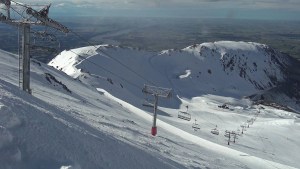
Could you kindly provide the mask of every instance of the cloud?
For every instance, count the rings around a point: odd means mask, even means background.
[[[262,9],[260,8],[271,9],[287,9],[300,10],[300,0],[63,0],[65,1],[57,0],[29,0],[25,2],[39,3],[43,3],[48,2],[59,6],[63,6],[67,4],[74,5],[83,6],[87,6],[103,8],[123,8],[128,9],[133,8],[131,9],[140,8],[163,8],[167,9],[176,8],[219,8],[247,8],[252,9],[257,8]]]
[[[55,7],[63,7],[67,4],[63,3],[58,3],[60,4],[55,4],[54,8]]]
[[[52,3],[51,14],[59,16],[63,15],[68,16],[104,16],[147,17],[175,17],[216,18],[244,18],[257,19],[300,20],[300,0],[26,0],[26,3],[31,4],[43,4]],[[25,0],[20,0],[21,3],[25,3]]]

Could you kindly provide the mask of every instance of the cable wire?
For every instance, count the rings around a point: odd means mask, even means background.
[[[13,0],[10,1],[13,2],[17,5],[22,6],[28,8],[30,7],[25,4],[20,3]],[[49,5],[50,4],[41,5],[37,4],[33,4],[29,6],[36,6],[41,7]]]
[[[137,75],[139,77],[148,82],[152,84],[154,84],[140,75],[129,67],[122,63],[118,60],[114,58],[102,50],[100,49],[96,46],[92,44],[88,41],[75,32],[73,31],[69,31],[72,33],[77,36],[77,37],[83,41],[87,42],[90,45],[96,48],[97,50],[101,51],[102,55],[104,55],[112,59],[120,64],[125,67],[133,73]],[[141,87],[136,84],[133,83],[127,80],[119,75],[118,75],[107,69],[96,63],[91,61],[77,53],[72,50],[68,50],[71,52],[75,54],[79,57],[98,67],[107,72],[118,77],[129,84],[139,89],[143,89]],[[16,2],[12,0],[15,4],[22,6],[26,8],[31,8],[27,6],[27,5]],[[12,10],[13,10],[17,13],[24,18],[19,12],[12,8]]]
[[[95,66],[100,68],[105,71],[110,73],[111,74],[116,76],[117,77],[118,77],[126,82],[131,85],[141,90],[142,90],[142,88],[136,84],[133,83],[127,80],[121,76],[116,74],[100,65],[94,62],[93,62],[77,53],[71,50],[68,50],[71,52],[75,54],[79,57],[92,64],[95,65]]]
[[[22,6],[28,8],[30,8],[26,5],[12,0],[10,1],[13,2],[17,5]]]
[[[106,56],[110,58],[121,65],[127,69],[131,72],[135,74],[137,76],[144,80],[152,85],[155,85],[156,87],[156,84],[152,82],[145,78],[141,75],[128,66],[124,64],[117,59],[113,57],[104,51],[102,50],[98,47],[94,45],[87,40],[82,37],[77,33],[71,30],[70,31],[70,32],[77,36],[77,37],[83,41],[87,42],[90,46],[92,46],[102,53],[102,55]]]
[[[9,7],[14,11],[24,19],[26,19],[24,16],[12,7]]]
[[[82,37],[77,33],[71,30],[69,31],[74,34],[76,36],[83,41],[84,41],[95,48],[102,53],[99,53],[105,56],[110,58],[124,67],[134,74],[140,78],[153,85],[155,85],[155,83],[154,83],[149,80],[145,78],[141,75],[128,66],[124,64],[117,59],[113,57],[93,44],[91,43],[87,40]],[[27,5],[16,2],[12,0],[12,2],[13,2],[18,5],[22,6],[26,8],[30,8]],[[126,79],[119,77],[122,79],[128,82]],[[111,73],[113,72],[107,70],[107,69],[105,70]],[[16,11],[18,14],[22,16],[21,14]],[[76,55],[81,56],[79,55],[75,53]],[[85,60],[88,58],[84,58]],[[72,52],[74,51],[69,50]],[[90,60],[89,62],[91,62]],[[94,62],[93,64],[95,64]],[[98,66],[100,66],[99,64]],[[102,68],[103,70],[103,67]]]

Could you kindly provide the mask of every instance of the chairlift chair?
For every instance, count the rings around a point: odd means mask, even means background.
[[[249,120],[247,120],[247,123],[250,125],[254,124],[253,123],[253,119],[252,118]]]
[[[191,120],[191,115],[189,113],[181,111],[179,111],[178,114],[178,118],[189,121]]]
[[[185,107],[187,108],[186,112],[182,111],[179,111],[178,114],[178,118],[189,121],[191,120],[191,114],[188,113],[188,106]]]
[[[224,136],[226,137],[230,137],[231,132],[227,130],[226,129]]]
[[[195,131],[200,130],[200,129],[199,125],[195,122],[198,120],[195,119],[195,121],[192,125],[192,127]]]
[[[243,131],[247,131],[246,127],[247,129],[247,124],[243,124],[239,126],[242,127]]]
[[[211,132],[212,134],[219,135],[219,130],[217,129],[217,125],[216,128],[212,129]]]

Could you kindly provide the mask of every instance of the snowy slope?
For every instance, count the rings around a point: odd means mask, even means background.
[[[125,48],[117,48],[110,46],[98,46],[111,56],[120,56],[122,62],[144,76],[139,76],[104,54],[100,54],[91,47],[76,49],[76,54],[81,52],[82,58],[66,51],[63,65],[53,67],[69,72],[72,77],[36,61],[32,62],[32,81],[33,97],[17,89],[18,69],[17,57],[3,51],[0,52],[0,127],[0,152],[6,152],[5,156],[0,156],[0,168],[66,168],[71,165],[75,168],[256,168],[299,168],[298,160],[300,147],[297,143],[300,139],[299,131],[300,127],[296,114],[267,107],[259,114],[255,123],[241,136],[237,142],[228,146],[224,134],[225,130],[235,130],[258,112],[258,106],[252,106],[250,100],[232,97],[245,95],[232,92],[205,92],[205,88],[195,89],[195,94],[191,88],[198,85],[188,85],[184,81],[193,82],[194,66],[175,73],[169,69],[164,70],[158,63],[159,54]],[[152,124],[151,109],[145,110],[138,109],[142,95],[140,87],[147,82],[143,77],[152,82],[167,87],[172,85],[177,87],[176,91],[180,98],[174,97],[171,101],[164,100],[165,106],[159,108],[158,135],[155,137],[151,136],[149,130]],[[183,107],[189,104],[189,111],[192,115],[192,121],[184,121],[177,118],[178,106]],[[217,124],[221,135],[211,135],[210,130]],[[194,131],[191,127],[195,118],[202,129]],[[221,109],[217,107],[226,102],[231,109]],[[252,84],[246,91],[259,91]],[[162,54],[168,64],[168,54]],[[109,72],[99,68],[99,64],[103,68],[113,71]],[[182,66],[173,62],[174,68]],[[248,81],[242,77],[239,82]],[[83,56],[89,60],[82,60]]]
[[[223,42],[207,43],[199,45],[194,45],[181,50],[167,50],[160,53],[160,54],[133,49],[106,45],[94,47],[86,47],[63,52],[51,61],[49,65],[63,71],[73,77],[79,79],[85,83],[104,88],[117,97],[123,99],[129,99],[123,96],[134,95],[139,98],[144,98],[140,91],[144,84],[149,84],[172,88],[175,94],[181,97],[190,98],[206,94],[214,94],[239,98],[251,95],[260,91],[270,89],[274,87],[280,82],[284,81],[286,75],[285,70],[290,61],[282,54],[271,49],[265,45],[254,43],[221,41]],[[178,102],[174,101],[173,106],[178,107]],[[136,101],[128,101],[134,104]],[[130,71],[127,67],[133,68]],[[133,82],[130,85],[127,81]]]
[[[173,88],[175,97],[170,100],[161,100],[159,104],[166,108],[161,108],[160,117],[164,121],[186,131],[190,131],[191,122],[184,122],[181,120],[175,120],[178,111],[177,107],[184,107],[188,105],[195,110],[191,110],[193,117],[202,123],[206,132],[200,134],[201,137],[222,144],[224,139],[217,140],[208,133],[216,125],[222,127],[222,133],[227,129],[234,130],[245,121],[253,116],[257,110],[251,106],[251,102],[246,100],[241,100],[242,97],[251,95],[274,87],[285,80],[287,75],[285,71],[289,64],[290,60],[284,55],[262,44],[241,42],[224,42],[206,43],[199,45],[194,45],[181,50],[167,50],[160,53],[155,53],[128,48],[106,45],[94,47],[86,47],[63,52],[48,64],[65,72],[69,75],[92,87],[105,89],[116,98],[123,100],[137,107],[142,108],[141,102],[144,98],[141,92],[142,84],[153,84],[165,87]],[[260,157],[264,158],[266,156],[257,151],[264,149],[265,144],[262,140],[263,145],[257,146],[261,148],[255,148],[250,146],[242,145],[235,149],[256,154]],[[224,102],[234,107],[227,114],[222,110],[215,109],[218,105],[222,105]],[[62,60],[75,60],[75,64],[70,64]],[[71,70],[74,72],[82,71],[80,74],[71,74],[66,70]],[[290,114],[287,118],[292,118],[291,125],[294,125],[293,120],[295,116]],[[252,138],[249,142],[254,143],[257,138]],[[152,109],[143,108],[146,112]],[[285,155],[277,155],[284,159]],[[272,156],[267,159],[274,160]],[[200,110],[196,107],[201,107]],[[295,150],[298,150],[297,145]]]
[[[17,61],[16,56],[5,53],[1,51],[0,105],[0,168],[26,168],[30,169],[39,168],[59,168],[62,166],[72,166],[76,168],[122,168],[126,165],[126,168],[177,168],[172,165],[182,168],[175,162],[170,162],[159,155],[154,156],[153,153],[140,150],[129,143],[124,142],[117,139],[91,125],[91,123],[97,123],[102,130],[107,126],[101,127],[103,124],[107,124],[112,114],[108,112],[119,112],[124,110],[120,105],[102,97],[99,93],[48,67],[42,63],[32,62],[32,75],[33,97],[19,90],[16,85],[17,79]],[[53,81],[48,81],[48,77],[45,73],[52,75],[67,85],[71,93],[64,89],[60,84]],[[118,123],[110,125],[120,125],[124,122],[131,122],[125,118],[117,119]],[[101,115],[99,111],[106,115]],[[93,117],[98,117],[101,121]],[[87,124],[86,120],[91,120]]]

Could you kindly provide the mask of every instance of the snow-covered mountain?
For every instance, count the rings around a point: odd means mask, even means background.
[[[34,60],[32,62],[31,83],[32,81],[33,96],[29,95],[18,88],[18,60],[16,56],[3,51],[0,51],[0,125],[0,169],[37,169],[44,168],[48,169],[61,168],[89,169],[98,168],[135,168],[172,168],[174,162],[164,162],[169,160],[159,155],[157,156],[150,152],[145,151],[132,145],[129,141],[117,139],[109,134],[116,128],[124,128],[123,124],[127,124],[131,126],[138,126],[132,121],[136,118],[129,118],[130,112],[124,113],[124,108],[118,103],[110,100],[101,95],[95,90],[91,89],[77,81],[58,71]],[[115,118],[117,114],[124,114],[123,117]],[[98,127],[92,125],[96,123]],[[108,131],[104,128],[110,128]]]
[[[32,59],[31,66],[31,80],[32,96],[18,89],[18,56],[0,50],[0,169],[70,168],[83,169],[106,168],[228,168],[238,169],[243,168],[282,169],[299,168],[299,159],[300,121],[297,114],[267,106],[253,105],[252,101],[244,97],[270,89],[284,81],[288,76],[285,70],[290,61],[281,54],[276,52],[264,45],[254,43],[234,42],[218,42],[196,45],[180,50],[169,50],[158,53],[106,45],[94,47],[86,47],[63,52],[49,63],[52,67]],[[141,90],[144,84],[173,88],[173,99],[159,99],[158,125],[158,135],[154,138],[150,133],[152,122],[152,109],[140,109],[144,96]],[[228,138],[223,136],[226,130],[239,132],[236,142],[227,143]],[[189,106],[188,112],[191,116],[191,122],[177,118],[178,111],[184,111],[186,106]],[[217,126],[220,134],[215,136],[210,131]],[[250,126],[241,134],[241,125]],[[193,128],[195,121],[200,129]],[[247,122],[252,119],[254,123]]]
[[[213,94],[238,98],[253,95],[262,91],[266,91],[275,87],[286,80],[288,75],[286,70],[289,66],[291,61],[288,56],[274,50],[265,45],[256,43],[222,41],[213,43],[206,43],[198,45],[194,45],[180,50],[168,50],[158,53],[148,52],[136,49],[105,45],[81,48],[70,51],[64,51],[48,64],[64,72],[69,75],[95,87],[103,88],[111,93],[115,96],[124,100],[128,98],[128,95],[134,95],[134,98],[143,99],[141,88],[146,84],[172,88],[175,96],[187,98],[191,98],[205,94]],[[174,101],[173,106],[178,107],[178,102]],[[130,101],[131,104],[137,101]]]

